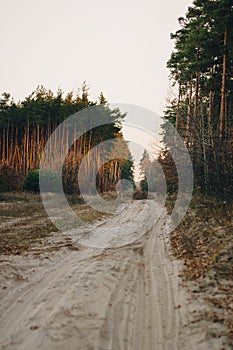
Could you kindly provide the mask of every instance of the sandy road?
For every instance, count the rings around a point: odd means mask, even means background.
[[[0,307],[0,349],[5,350],[116,350],[153,350],[200,349],[200,346],[192,347],[185,346],[181,338],[183,325],[186,323],[185,306],[188,302],[187,296],[180,284],[178,263],[172,259],[168,250],[169,240],[164,231],[164,221],[163,216],[150,230],[148,225],[151,208],[155,212],[161,210],[160,205],[154,201],[137,201],[130,204],[115,216],[97,228],[98,234],[103,230],[104,234],[113,227],[123,228],[128,225],[135,233],[142,228],[136,219],[148,203],[150,207],[143,211],[149,216],[143,218],[141,225],[149,229],[148,233],[133,243],[113,249],[99,249],[82,246],[76,252],[65,248],[59,251],[38,256],[30,253],[26,256],[1,259],[1,267],[5,272],[3,281],[7,292],[2,291]],[[114,236],[114,243],[118,238]]]

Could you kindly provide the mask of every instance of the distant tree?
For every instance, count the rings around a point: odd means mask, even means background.
[[[140,181],[140,189],[142,192],[146,192],[147,194],[148,190],[148,185],[147,178],[145,177],[141,180]]]
[[[133,189],[135,189],[136,188],[134,178],[133,168],[134,170],[133,161],[132,159],[131,159],[129,159],[125,161],[124,160],[121,166],[121,178],[129,181],[132,185]]]
[[[156,160],[151,161],[150,157],[149,152],[145,149],[142,155],[142,159],[140,161],[140,173],[142,177],[142,179],[140,182],[140,186],[143,191],[147,191],[154,192],[157,190],[157,172],[158,164]]]
[[[107,102],[106,98],[104,97],[103,92],[101,92],[99,98],[100,105],[101,104],[106,104]]]

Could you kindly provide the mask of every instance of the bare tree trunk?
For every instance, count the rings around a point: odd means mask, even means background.
[[[40,137],[40,128],[39,124],[37,124],[36,129],[36,143],[35,158],[35,168],[39,168],[39,153]]]
[[[13,161],[13,157],[14,143],[14,138],[13,140],[14,133],[14,129],[12,125],[11,130],[10,136],[9,139],[10,137],[9,143],[10,141],[9,152],[9,161],[11,165],[13,165],[14,168],[15,166],[15,165]]]
[[[186,131],[186,138],[188,141],[188,142],[192,141],[188,138],[190,138],[190,128],[192,109],[192,77],[191,75],[190,82],[189,95],[188,112],[187,120]]]
[[[196,82],[195,91],[194,108],[194,119],[196,122],[198,111],[198,106],[199,90],[199,70],[197,67],[196,72]],[[199,48],[197,50],[196,61],[198,64],[199,60]]]
[[[226,83],[227,63],[227,54],[226,50],[227,46],[227,30],[225,30],[224,35],[224,46],[223,65],[222,80],[221,99],[220,119],[219,132],[219,138],[222,139],[223,139],[225,133],[226,113]]]
[[[3,144],[2,149],[2,161],[4,164],[5,160],[5,145],[6,141],[5,132],[5,127],[3,130],[3,137],[2,146]]]
[[[8,164],[9,161],[9,122],[8,120],[7,128],[6,143],[6,160]]]
[[[27,122],[27,127],[26,142],[26,159],[25,166],[26,164],[25,169],[25,173],[28,174],[29,166],[30,162],[29,164],[29,139],[30,135],[29,124],[30,126],[29,120],[29,116]]]
[[[209,102],[208,119],[208,139],[210,144],[212,148],[213,150],[214,148],[213,133],[212,129],[213,113],[214,94],[215,93],[211,90],[209,94]]]
[[[199,92],[199,69],[197,65],[197,67],[196,69],[195,86],[195,92],[194,103],[193,122],[193,126],[194,124],[192,135],[193,133],[193,163],[194,169],[197,164],[198,164],[199,160],[197,158],[200,153],[200,144],[198,144],[199,132],[199,128],[201,127],[200,122],[198,119],[198,112]],[[198,65],[199,59],[199,46],[197,49],[196,58],[196,62],[197,64]]]
[[[202,145],[203,159],[204,179],[204,185],[205,193],[207,193],[208,183],[208,166],[206,152],[205,135],[205,125],[204,120],[203,105],[201,101],[201,141]]]

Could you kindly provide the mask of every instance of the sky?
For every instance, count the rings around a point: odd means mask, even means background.
[[[40,84],[55,92],[60,86],[65,93],[72,90],[76,91],[86,80],[90,88],[90,98],[96,100],[102,90],[109,103],[126,103],[138,105],[152,110],[160,115],[164,109],[169,88],[168,71],[165,65],[174,47],[169,35],[179,28],[177,18],[184,15],[192,0],[164,0],[160,1],[152,0],[84,0],[0,0],[1,14],[0,26],[1,38],[0,73],[0,93],[10,92],[16,101],[24,99]]]

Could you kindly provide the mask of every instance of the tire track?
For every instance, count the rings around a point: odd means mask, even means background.
[[[49,265],[42,266],[40,271],[36,271],[31,281],[22,283],[22,290],[13,292],[11,297],[5,300],[5,306],[2,310],[0,324],[0,346],[1,350],[69,350],[168,350],[177,350],[179,337],[179,310],[175,308],[177,302],[178,284],[178,274],[167,252],[162,218],[146,235],[136,242],[120,248],[108,249],[83,248],[78,251],[68,251],[58,252],[56,258],[53,257]],[[122,223],[132,223],[134,212],[137,216],[145,207],[144,201],[138,201],[138,205],[133,204],[115,216],[113,223],[120,228]],[[149,200],[146,204],[148,209],[156,214],[161,211],[160,204]],[[99,233],[104,232],[111,226],[111,219],[98,226]],[[138,230],[147,228],[143,221]]]

